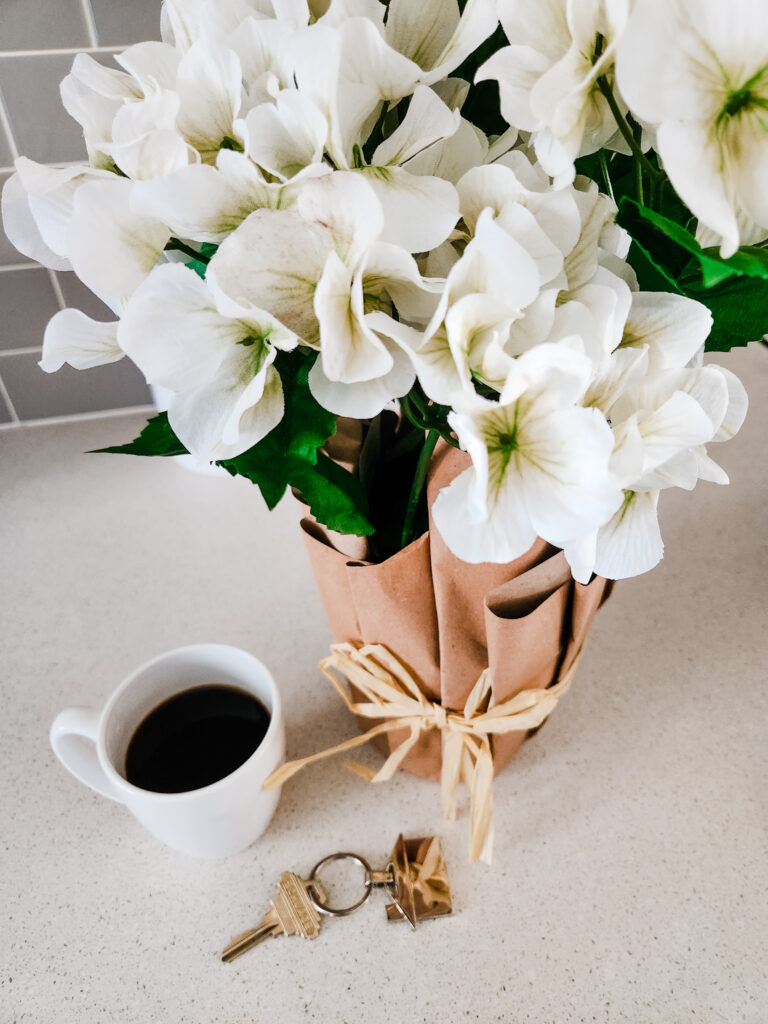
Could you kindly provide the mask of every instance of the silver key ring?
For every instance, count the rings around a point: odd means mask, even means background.
[[[374,883],[372,870],[368,862],[360,855],[349,852],[339,852],[327,856],[318,862],[312,870],[307,883],[307,892],[314,907],[321,913],[325,915],[342,917],[351,914],[363,906],[369,897]],[[358,901],[348,907],[338,908],[329,906],[323,901],[322,894],[318,894],[318,890],[321,886],[318,874],[325,865],[340,860],[351,860],[360,865],[365,871],[364,883],[364,893]]]

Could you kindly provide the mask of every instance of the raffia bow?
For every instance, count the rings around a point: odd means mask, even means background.
[[[444,816],[452,821],[457,818],[457,792],[460,781],[466,783],[470,791],[470,859],[491,862],[493,839],[493,807],[492,794],[493,764],[490,736],[536,728],[544,722],[572,683],[580,654],[557,684],[547,689],[523,690],[508,700],[487,708],[491,685],[490,669],[484,670],[467,698],[462,712],[454,712],[427,698],[405,666],[383,645],[366,645],[358,649],[349,643],[331,646],[331,654],[320,663],[321,670],[331,681],[351,712],[360,717],[383,720],[362,734],[318,753],[286,763],[270,775],[264,784],[264,789],[272,789],[282,784],[307,765],[355,748],[380,735],[407,728],[410,734],[397,745],[377,773],[354,762],[347,766],[367,780],[376,783],[389,780],[425,731],[438,728],[443,734],[441,785]],[[340,672],[365,699],[354,702],[332,670]]]

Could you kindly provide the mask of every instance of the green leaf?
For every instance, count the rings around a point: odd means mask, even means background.
[[[633,240],[628,255],[627,260],[635,271],[640,289],[644,291],[668,291],[683,295],[683,291],[676,281],[664,268],[656,262],[648,251],[638,242],[638,241]]]
[[[368,507],[364,490],[359,479],[325,455],[320,453],[315,467],[292,481],[293,486],[297,488],[317,520],[329,528],[344,534],[353,534],[359,536],[370,536],[375,530],[367,517]]]
[[[185,265],[194,271],[200,277],[204,279],[206,275],[208,263],[217,250],[219,245],[211,243],[203,243],[201,246],[201,254],[204,258],[200,260],[193,260]]]
[[[266,437],[246,452],[233,459],[218,462],[233,476],[240,475],[249,479],[259,487],[269,508],[275,508],[288,486],[294,485],[294,481],[316,465],[318,456],[317,451],[336,430],[336,416],[323,408],[312,396],[308,383],[308,374],[317,355],[306,349],[297,349],[290,353],[279,352],[274,363],[282,379],[285,408],[282,420]]]
[[[142,431],[137,439],[127,444],[95,450],[91,453],[111,453],[144,456],[173,456],[183,454],[187,454],[187,450],[178,439],[170,426],[166,412],[162,412],[150,420]]]
[[[768,332],[768,251],[754,247],[743,247],[731,258],[724,260],[715,249],[704,250],[686,228],[662,215],[626,198],[621,201],[617,220],[634,237],[628,260],[637,273],[640,286],[645,290],[675,292],[696,300],[707,306],[713,314],[713,329],[706,343],[706,351],[726,351],[762,337]]]
[[[744,346],[768,334],[768,306],[765,283],[753,277],[742,277],[729,280],[713,288],[687,289],[687,295],[708,307],[713,315],[714,325],[706,344],[706,351],[728,351],[733,347]]]
[[[700,269],[702,285],[706,288],[711,288],[733,277],[747,276],[768,280],[768,251],[746,246],[729,259],[723,259],[715,248],[703,249],[692,234],[683,226],[660,213],[639,204],[625,195],[620,202],[617,220],[647,252],[657,265],[665,266],[678,281],[686,272],[686,277],[690,277],[691,256],[698,265],[695,277]]]

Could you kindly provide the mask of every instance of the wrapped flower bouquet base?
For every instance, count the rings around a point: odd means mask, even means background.
[[[475,776],[481,747],[491,755],[493,775],[507,764],[530,733],[551,712],[557,699],[541,702],[531,691],[545,692],[570,678],[597,610],[610,594],[612,583],[596,576],[587,586],[574,582],[563,553],[540,540],[523,556],[507,564],[466,564],[452,554],[434,527],[397,554],[378,564],[349,555],[350,545],[308,517],[302,520],[303,534],[336,647],[324,667],[339,670],[352,684],[350,706],[358,713],[361,726],[384,753],[395,756],[394,765],[423,778],[442,780],[447,812],[455,809],[455,788],[461,776],[476,792]],[[467,455],[446,446],[439,447],[432,464],[428,487],[429,501],[467,465]],[[473,737],[465,751],[472,763],[447,780],[444,759],[452,732]],[[503,708],[503,713],[472,726],[471,721]],[[481,832],[475,855],[480,855],[488,837]],[[410,683],[414,682],[425,700],[413,699]],[[511,700],[523,694],[522,700],[510,707]],[[365,693],[365,678],[373,691]],[[385,681],[394,679],[394,691]]]

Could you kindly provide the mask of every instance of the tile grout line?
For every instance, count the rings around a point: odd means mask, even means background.
[[[12,128],[2,89],[0,89],[0,126],[3,130],[12,156],[15,161],[20,155],[20,154]]]
[[[99,45],[98,35],[92,5],[90,0],[81,0],[81,4],[90,43],[93,48],[97,48]]]
[[[42,269],[38,263],[30,261],[31,262],[1,265],[0,266],[0,273],[8,272],[21,271],[31,269]]]
[[[58,56],[74,56],[81,53],[107,53],[120,52],[129,48],[132,44],[85,46],[75,47],[33,50],[0,51],[0,60],[7,58]]]
[[[1,375],[0,376],[0,396],[4,399],[11,417],[11,422],[7,424],[0,424],[0,428],[5,427],[5,428],[17,426],[21,423],[20,419]]]
[[[33,427],[72,423],[91,420],[116,418],[122,416],[137,414],[145,415],[156,412],[155,406],[150,404],[100,410],[24,420],[17,419],[11,423],[0,423],[0,432],[21,427]]]
[[[55,272],[51,268],[46,268],[60,311],[66,308],[67,304],[61,285]]]
[[[0,350],[0,365],[4,356],[14,356],[32,354],[42,355],[42,349],[40,345],[28,346]]]

